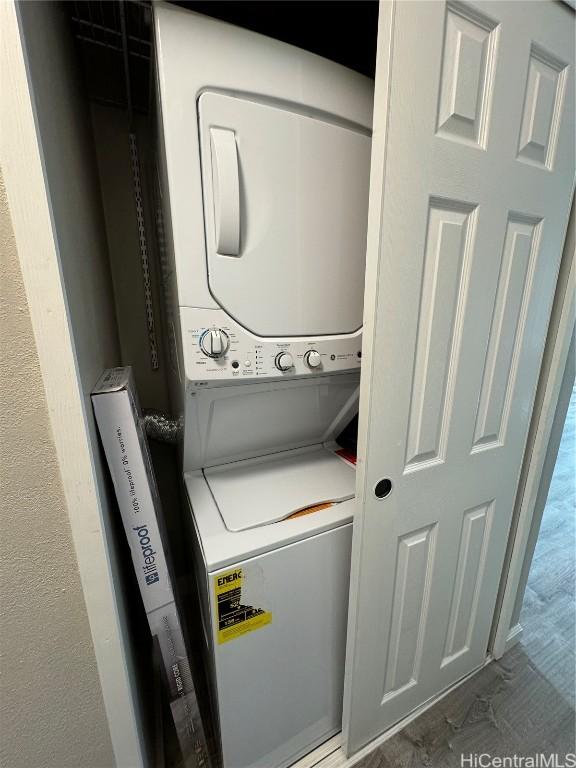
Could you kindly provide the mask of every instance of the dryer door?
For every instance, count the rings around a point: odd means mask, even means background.
[[[199,98],[199,108],[207,256],[210,289],[215,299],[238,323],[259,336],[310,336],[352,333],[362,325],[368,191],[371,141],[368,130],[328,122],[325,118],[295,113],[288,109],[207,91]]]

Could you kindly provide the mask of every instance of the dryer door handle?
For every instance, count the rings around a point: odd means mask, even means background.
[[[238,159],[236,139],[234,131],[228,129],[210,128],[214,209],[214,216],[216,247],[217,254],[235,256],[240,256],[240,199]]]

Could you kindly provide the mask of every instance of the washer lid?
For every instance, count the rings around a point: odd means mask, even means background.
[[[257,459],[246,460],[204,470],[204,474],[227,529],[231,531],[240,531],[280,521],[307,507],[328,502],[338,502],[353,498],[355,490],[355,468],[323,446],[314,446],[307,449],[284,452]]]
[[[315,115],[297,113],[279,104],[273,105],[217,93],[204,92],[199,100],[199,112],[208,276],[211,293],[223,309],[245,328],[259,336],[283,337],[346,334],[358,330],[362,324],[371,139],[366,130]]]

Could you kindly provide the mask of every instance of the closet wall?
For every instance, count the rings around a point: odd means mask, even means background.
[[[75,746],[79,754],[93,750],[92,737],[112,744],[117,764],[125,767],[147,763],[146,734],[149,722],[145,669],[150,651],[150,635],[142,632],[143,618],[140,602],[130,599],[135,590],[131,563],[104,466],[93,419],[89,394],[104,368],[120,364],[121,359],[97,164],[87,97],[67,15],[60,3],[25,2],[3,8],[3,34],[11,46],[6,59],[12,67],[10,89],[20,88],[21,109],[13,115],[13,134],[3,136],[2,149],[8,148],[6,181],[17,237],[27,294],[55,296],[55,309],[32,317],[66,501],[66,509],[81,581],[93,642],[75,647],[69,655],[70,668],[98,669],[110,733],[95,734],[98,718],[96,705],[93,725]],[[23,208],[32,195],[36,215],[45,209],[49,225],[36,240]],[[22,732],[36,731],[37,707],[20,715]],[[69,669],[53,690],[65,701],[71,673]],[[46,623],[45,636],[49,636],[58,620],[56,614]],[[17,184],[16,175],[26,174],[26,192]],[[94,682],[85,706],[94,707]],[[64,299],[66,317],[59,316],[60,297]],[[37,519],[42,520],[42,508],[35,508]],[[26,109],[31,110],[34,123],[27,118]],[[101,754],[100,765],[111,764]],[[51,646],[51,656],[61,651]],[[72,631],[70,641],[77,642]]]
[[[0,177],[0,244],[1,276],[0,321],[3,339],[0,363],[2,374],[2,435],[0,439],[0,460],[3,503],[2,624],[3,665],[0,704],[3,761],[14,768],[46,765],[46,754],[51,754],[52,765],[97,768],[113,765],[113,754],[95,656],[60,475],[40,369],[5,190]]]

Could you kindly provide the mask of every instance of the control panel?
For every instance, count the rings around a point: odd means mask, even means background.
[[[239,325],[221,310],[181,308],[182,338],[186,376],[190,381],[209,384],[274,378],[281,379],[297,376],[337,373],[359,369],[361,362],[361,330],[353,334],[342,336],[328,336],[309,338],[266,338],[255,336]]]

